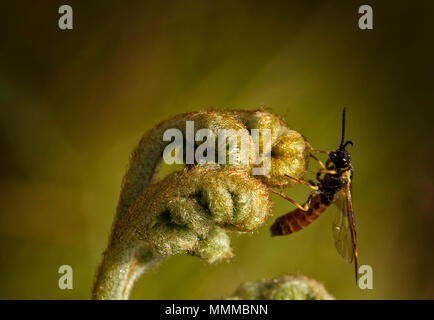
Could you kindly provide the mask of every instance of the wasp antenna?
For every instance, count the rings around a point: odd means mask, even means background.
[[[353,142],[349,140],[347,141],[346,141],[342,148],[343,148],[344,150],[349,143],[352,147],[353,146]]]
[[[342,122],[342,131],[341,142],[339,148],[342,149],[343,147],[345,136],[345,122],[346,112],[346,108],[343,109]]]

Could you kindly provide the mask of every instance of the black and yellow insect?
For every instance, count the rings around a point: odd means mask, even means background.
[[[322,214],[331,204],[336,204],[338,211],[337,216],[333,224],[333,236],[336,249],[346,262],[350,263],[354,260],[355,266],[356,282],[358,278],[358,258],[356,242],[356,234],[352,202],[351,193],[351,185],[353,174],[350,155],[346,148],[348,144],[354,145],[351,141],[344,142],[345,130],[345,110],[344,108],[342,122],[342,133],[341,142],[337,150],[330,152],[318,151],[329,154],[325,165],[318,159],[312,155],[320,164],[321,169],[317,171],[317,182],[314,184],[293,178],[296,181],[308,186],[313,190],[310,194],[306,203],[302,206],[283,194],[275,191],[273,192],[283,197],[297,206],[298,208],[278,218],[271,227],[271,232],[272,236],[276,236],[287,235],[302,229],[306,227]]]

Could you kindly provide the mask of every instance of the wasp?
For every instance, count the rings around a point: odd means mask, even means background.
[[[358,278],[358,260],[355,223],[352,203],[351,190],[353,174],[353,169],[349,152],[345,149],[349,145],[353,145],[352,141],[345,141],[345,108],[342,117],[342,132],[340,146],[334,151],[330,152],[315,150],[319,152],[328,154],[328,158],[325,165],[316,157],[312,153],[311,155],[320,165],[321,169],[316,172],[316,183],[311,181],[307,182],[296,178],[288,177],[311,188],[312,190],[305,204],[302,206],[284,194],[273,190],[271,190],[297,206],[296,209],[278,218],[271,227],[271,232],[272,236],[278,236],[287,235],[305,228],[315,220],[333,203],[337,206],[337,214],[332,227],[334,242],[336,248],[338,252],[347,263],[351,263],[354,260],[356,283]]]

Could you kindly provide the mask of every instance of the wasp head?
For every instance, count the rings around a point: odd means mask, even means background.
[[[349,152],[345,149],[346,145],[350,144],[353,145],[351,141],[347,141],[344,145],[341,145],[338,149],[334,151],[329,153],[329,157],[331,161],[334,165],[337,170],[339,171],[342,169],[350,169],[351,165],[351,158]]]

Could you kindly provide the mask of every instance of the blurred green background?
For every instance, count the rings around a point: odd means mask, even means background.
[[[0,24],[2,36],[0,60],[0,299],[89,299],[95,271],[106,244],[130,152],[143,134],[157,123],[176,114],[211,107],[220,109],[264,107],[285,118],[290,127],[305,135],[316,149],[335,149],[339,143],[341,110],[347,106],[347,137],[356,144],[350,149],[355,169],[353,195],[359,243],[360,263],[373,266],[374,289],[362,291],[354,285],[353,267],[344,263],[335,251],[331,236],[331,218],[328,212],[308,228],[289,237],[271,238],[268,230],[275,217],[294,209],[290,203],[274,196],[273,217],[254,235],[233,235],[234,257],[231,262],[208,265],[191,256],[174,256],[138,282],[132,293],[132,299],[210,299],[232,293],[241,282],[297,272],[319,279],[339,299],[434,299],[433,160],[433,107],[434,7],[432,1],[395,2],[379,1],[289,1],[285,2],[247,1],[8,1],[0,3]],[[372,4],[374,14],[374,30],[364,32],[358,28],[358,7],[363,4]],[[62,31],[58,28],[58,7],[66,2],[74,9],[74,30]],[[57,269],[64,264],[72,265],[74,272],[74,290],[59,290]],[[304,187],[294,187],[285,191],[301,203],[309,191]]]

